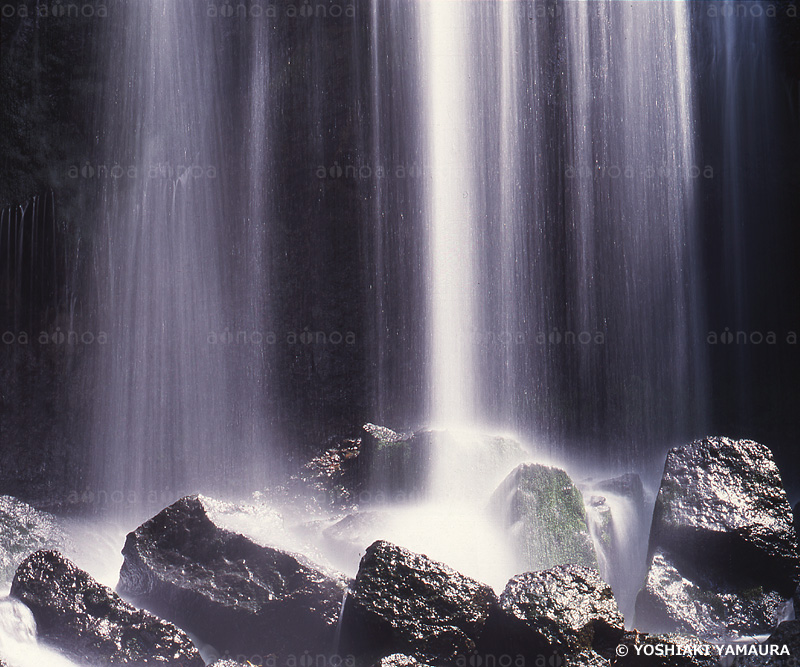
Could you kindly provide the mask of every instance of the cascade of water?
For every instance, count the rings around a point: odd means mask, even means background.
[[[429,253],[430,416],[433,423],[498,426],[553,440],[572,434],[598,433],[636,452],[644,442],[668,442],[688,437],[704,413],[705,379],[700,295],[693,286],[698,268],[696,188],[704,173],[695,156],[688,11],[684,3],[619,3],[612,1],[558,5],[557,11],[539,13],[540,3],[478,3],[426,2],[421,33],[426,100],[423,118],[427,129]]]
[[[487,467],[476,454],[482,442],[463,431],[479,427],[514,429],[536,441],[586,433],[618,444],[617,457],[627,465],[638,465],[629,455],[687,437],[705,413],[705,377],[700,297],[693,286],[698,268],[696,190],[704,168],[695,161],[694,83],[691,72],[688,11],[684,3],[567,3],[540,14],[544,3],[480,3],[427,1],[420,3],[420,62],[424,96],[420,120],[426,153],[428,355],[417,359],[428,367],[429,421],[451,433],[439,439],[431,470],[432,499],[451,518],[465,511],[481,517],[480,497],[491,491]],[[615,503],[614,548],[603,565],[629,604],[635,593],[620,583],[619,570],[643,558],[637,547],[643,538],[622,501]],[[439,524],[438,530],[455,544],[458,539]],[[433,507],[417,510],[434,516]]]
[[[695,190],[703,168],[695,162],[692,87],[688,39],[689,29],[686,3],[626,4],[612,3],[571,3],[566,7],[567,39],[570,67],[566,85],[571,103],[566,110],[567,146],[574,187],[568,187],[566,218],[575,231],[571,238],[574,267],[571,277],[574,322],[580,329],[603,325],[606,330],[606,377],[602,391],[608,400],[624,402],[607,415],[618,423],[611,426],[626,436],[674,437],[689,431],[692,413],[703,406],[702,364],[698,351],[702,346],[695,293],[691,288],[697,268]],[[577,380],[580,393],[591,396],[596,369],[586,368],[587,357]]]
[[[786,11],[778,5],[759,1],[734,4],[719,2],[694,3],[692,17],[695,28],[696,51],[700,54],[702,97],[700,107],[701,128],[705,150],[713,157],[717,178],[704,183],[709,241],[707,245],[708,265],[715,267],[707,281],[716,297],[709,305],[709,329],[721,340],[740,332],[760,332],[793,328],[793,310],[785,308],[785,281],[779,267],[793,264],[792,245],[784,230],[781,191],[782,175],[775,170],[792,143],[778,140],[782,123],[778,63],[774,60],[775,20],[767,16],[770,11]],[[781,401],[781,392],[772,393],[773,379],[786,370],[773,365],[778,357],[755,355],[753,346],[736,344],[722,354],[715,348],[713,373],[719,384],[714,397],[723,410],[734,412],[739,423],[757,422],[759,413]]]
[[[57,249],[59,243],[55,215],[54,193],[50,192],[45,195],[32,197],[22,205],[4,207],[0,213],[0,283],[4,287],[0,297],[0,310],[6,319],[8,330],[17,336],[24,330],[28,336],[35,336],[46,326],[51,326],[62,305],[62,300],[66,293],[67,286],[59,284],[59,276],[64,272]]]
[[[398,427],[415,426],[426,421],[430,410],[428,358],[429,333],[423,305],[428,301],[426,267],[430,264],[426,241],[425,198],[421,191],[429,178],[425,153],[424,124],[419,114],[425,95],[421,73],[422,49],[418,47],[424,6],[402,0],[373,0],[370,7],[369,36],[370,62],[363,70],[369,93],[369,134],[364,138],[369,147],[368,163],[372,170],[381,167],[387,176],[362,182],[362,195],[371,207],[365,213],[370,231],[367,258],[371,321],[370,352],[372,386],[369,393],[373,420]]]
[[[170,491],[172,496],[209,487],[221,492],[246,486],[263,472],[262,459],[252,442],[262,435],[240,416],[241,396],[248,396],[244,411],[249,413],[258,393],[241,388],[249,380],[251,390],[258,386],[259,374],[242,365],[243,355],[232,351],[239,323],[252,327],[258,315],[230,313],[242,304],[226,288],[240,296],[243,288],[259,292],[259,276],[238,276],[224,251],[227,225],[236,219],[224,206],[223,184],[228,166],[222,147],[221,77],[213,48],[214,24],[193,2],[122,2],[109,20],[103,47],[108,66],[100,116],[103,165],[120,165],[122,176],[101,180],[100,231],[101,264],[98,328],[108,333],[108,346],[95,349],[95,448],[92,462],[94,490],[123,493],[141,503],[144,493]],[[258,42],[254,47],[253,107],[246,110],[254,137],[249,167],[252,200],[246,213],[255,231],[263,222],[263,130],[258,120],[266,96],[260,65],[263,58]],[[262,263],[258,243],[243,242],[255,256],[246,261],[247,268]]]
[[[10,597],[0,599],[0,656],[9,667],[37,667],[44,665],[55,667],[76,667],[75,663],[71,662],[59,654],[38,643],[36,629],[36,624],[32,613],[23,603]]]
[[[590,495],[586,504],[587,521],[597,557],[600,574],[611,586],[620,609],[629,627],[632,626],[636,597],[643,583],[646,572],[646,561],[648,526],[644,516],[638,512],[631,498],[603,491],[601,495]]]

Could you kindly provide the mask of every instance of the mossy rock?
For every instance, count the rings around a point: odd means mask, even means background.
[[[534,571],[548,569],[558,565],[574,564],[597,568],[597,560],[587,526],[585,510],[581,493],[564,470],[535,463],[527,463],[519,466],[503,481],[494,493],[490,502],[492,510],[505,522],[517,554],[519,571]]]

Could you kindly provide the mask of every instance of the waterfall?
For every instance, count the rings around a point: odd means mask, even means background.
[[[785,281],[776,267],[793,265],[795,249],[781,222],[793,205],[784,200],[782,177],[773,167],[785,159],[786,151],[795,151],[793,142],[783,140],[781,128],[790,128],[789,121],[781,113],[779,61],[774,57],[777,40],[776,18],[768,14],[776,12],[777,19],[793,6],[762,2],[724,2],[694,3],[692,17],[695,28],[695,50],[701,55],[698,70],[701,74],[702,98],[699,108],[704,149],[713,156],[720,177],[708,182],[705,189],[707,205],[705,213],[710,238],[708,263],[716,269],[707,281],[716,298],[708,304],[709,330],[722,337],[740,332],[790,330],[795,327],[792,309],[785,308]],[[734,417],[746,429],[782,398],[782,390],[773,391],[771,378],[786,372],[784,361],[770,355],[753,354],[753,346],[735,345],[724,353],[714,347],[715,403],[724,407],[726,421]],[[766,234],[757,221],[768,221],[772,233]]]
[[[702,329],[702,301],[695,288],[698,267],[697,188],[707,171],[697,160],[688,10],[685,3],[620,3],[611,0],[585,3],[422,3],[420,61],[426,102],[420,109],[429,169],[426,180],[428,238],[429,390],[431,423],[510,429],[548,446],[563,447],[564,440],[598,432],[636,453],[645,441],[673,442],[691,434],[703,418],[706,387]]]
[[[686,3],[566,3],[567,69],[565,80],[565,132],[567,157],[566,210],[572,266],[569,276],[570,317],[576,329],[600,329],[604,334],[602,357],[580,353],[575,384],[583,400],[593,395],[608,403],[605,411],[590,417],[630,442],[643,437],[669,441],[689,435],[704,412],[705,385],[700,304],[697,294],[698,245],[696,191],[706,171],[695,157],[694,91],[690,58],[688,9]]]
[[[251,488],[280,460],[269,447],[275,394],[283,400],[281,418],[303,436],[301,401],[336,414],[358,414],[402,428],[420,426],[516,433],[540,452],[635,466],[657,448],[697,435],[706,422],[705,293],[696,287],[700,278],[699,201],[710,177],[700,146],[695,58],[707,52],[689,42],[694,9],[687,3],[396,1],[364,3],[365,12],[334,29],[318,20],[284,26],[276,19],[214,15],[180,2],[115,3],[98,50],[107,56],[98,112],[99,218],[95,245],[96,330],[107,332],[109,345],[92,349],[92,484],[99,490],[169,490],[168,496],[205,486]],[[312,345],[279,351],[281,333],[315,326],[315,320],[334,330],[345,320],[365,343],[352,357],[366,368],[363,390],[342,379],[354,365]],[[746,36],[723,22],[707,27],[721,71],[713,80],[737,97],[734,57],[744,39],[764,40],[754,26]],[[338,93],[319,57],[328,36],[353,51],[337,62],[351,77]],[[239,333],[265,335],[279,320],[278,345],[238,345]],[[330,141],[322,130],[328,111],[349,133]],[[339,246],[327,219],[353,219]],[[728,106],[726,145],[745,121]],[[325,394],[328,379],[341,382],[344,410]],[[732,195],[730,215],[741,222],[745,213]],[[742,160],[727,152],[728,172]],[[347,304],[333,304],[340,285]]]
[[[612,588],[615,598],[628,627],[633,627],[636,597],[643,584],[646,573],[647,539],[649,527],[643,507],[637,507],[632,497],[611,493],[606,489],[598,493],[584,488],[587,522],[598,560],[598,568],[602,577]]]
[[[45,195],[32,197],[23,204],[0,208],[0,283],[3,287],[0,293],[0,310],[7,325],[9,334],[19,335],[24,330],[28,336],[36,336],[48,320],[55,320],[65,306],[69,293],[69,285],[60,284],[60,277],[66,273],[66,262],[59,256],[58,247],[61,241],[55,215],[55,194],[50,192]],[[45,322],[38,321],[33,317],[36,311],[42,312]]]
[[[240,332],[260,332],[263,293],[261,229],[265,225],[267,186],[264,127],[267,98],[264,45],[256,35],[248,62],[252,63],[251,106],[241,111],[248,126],[246,168],[241,167],[241,154],[227,155],[225,141],[237,138],[236,107],[222,106],[237,87],[226,78],[211,43],[223,43],[214,23],[196,3],[168,0],[119,3],[112,13],[100,51],[108,62],[99,114],[101,163],[109,174],[100,181],[98,328],[106,332],[110,344],[94,351],[95,396],[92,471],[93,492],[120,493],[140,504],[150,492],[173,497],[204,488],[222,493],[246,487],[263,475],[267,457],[258,407],[263,383],[262,357],[240,344]],[[244,206],[224,186],[244,170]]]

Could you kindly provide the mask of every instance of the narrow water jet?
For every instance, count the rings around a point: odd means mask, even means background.
[[[430,390],[430,422],[438,427],[468,427],[476,422],[475,364],[469,335],[475,319],[475,239],[474,235],[476,184],[474,180],[474,157],[470,146],[476,134],[469,114],[472,104],[466,66],[470,59],[470,25],[467,5],[440,0],[423,3],[424,12],[420,15],[426,99],[424,118],[429,156],[428,208],[429,280],[428,305],[431,347]]]

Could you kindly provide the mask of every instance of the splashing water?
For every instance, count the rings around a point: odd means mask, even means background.
[[[649,525],[643,507],[638,510],[632,498],[605,491],[595,493],[590,492],[585,495],[585,503],[587,522],[597,557],[600,574],[611,586],[620,609],[630,628],[633,621],[636,597],[643,583],[646,571],[647,538]]]
[[[77,667],[76,663],[71,662],[56,652],[38,643],[35,620],[32,613],[22,602],[10,597],[0,599],[0,656],[11,667]]]

